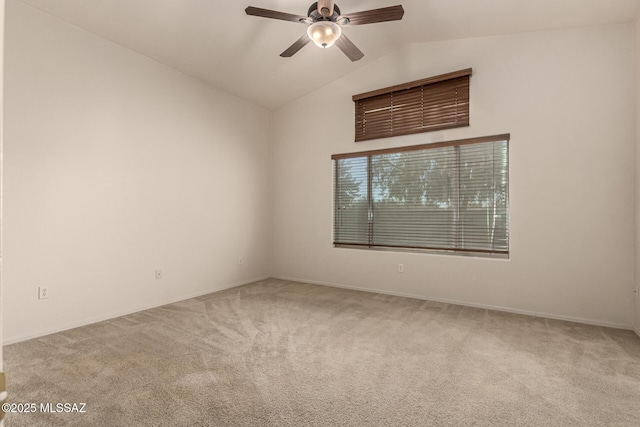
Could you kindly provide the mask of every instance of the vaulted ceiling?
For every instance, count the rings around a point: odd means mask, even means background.
[[[274,109],[392,52],[404,44],[576,27],[634,22],[640,0],[336,0],[343,14],[399,4],[403,5],[406,12],[402,21],[360,26],[345,27],[344,32],[366,55],[361,61],[351,63],[337,48],[319,49],[310,43],[292,58],[281,58],[279,54],[305,33],[306,25],[247,16],[244,11],[248,5],[306,16],[311,0],[40,0],[15,0],[25,3],[81,28],[133,50],[201,80],[267,108]]]

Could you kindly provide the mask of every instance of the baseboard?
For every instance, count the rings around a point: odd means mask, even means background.
[[[633,325],[628,325],[602,321],[591,319],[558,315],[547,313],[516,309],[506,307],[482,304],[465,301],[426,297],[421,295],[412,294],[385,290],[357,287],[333,283],[317,281],[312,281],[304,279],[279,276],[273,276],[274,279],[284,280],[331,287],[381,294],[411,298],[416,299],[464,306],[485,309],[524,315],[572,322],[604,327],[629,330],[633,329]],[[640,332],[634,331],[640,336]]]
[[[179,297],[165,301],[159,304],[155,304],[146,306],[142,306],[132,309],[112,312],[105,315],[88,318],[75,322],[73,322],[54,328],[42,330],[30,335],[14,337],[4,340],[3,345],[8,345],[72,329],[92,324],[143,311],[194,298],[256,282],[269,279],[270,275],[245,281],[235,283]]]
[[[333,283],[281,276],[264,276],[211,289],[183,296],[154,305],[144,306],[129,310],[117,311],[104,315],[69,323],[55,328],[47,329],[29,335],[9,338],[3,341],[3,345],[8,345],[64,331],[147,310],[217,292],[272,278],[276,279],[351,290],[411,298],[464,306],[546,318],[620,329],[633,330],[640,338],[640,329],[627,325],[569,316],[561,316],[542,312],[514,309],[507,307],[479,304],[465,301],[426,297],[421,295],[384,290],[351,286]]]

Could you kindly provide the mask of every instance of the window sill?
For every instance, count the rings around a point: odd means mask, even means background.
[[[334,248],[343,249],[369,250],[373,251],[392,252],[419,253],[424,254],[439,255],[456,256],[478,258],[484,258],[502,260],[510,260],[510,253],[500,253],[476,251],[467,250],[463,251],[440,249],[429,249],[413,248],[393,247],[373,246],[342,244],[333,244]]]

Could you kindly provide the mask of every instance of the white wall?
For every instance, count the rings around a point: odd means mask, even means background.
[[[634,94],[633,25],[623,25],[410,45],[274,112],[274,196],[273,273],[279,277],[491,307],[629,328],[633,322],[634,242],[635,216],[634,195]],[[441,141],[510,132],[511,260],[502,260],[441,255],[341,249],[332,248],[332,154]],[[354,144],[352,95],[358,93],[469,67],[474,68],[471,84],[471,127]],[[397,273],[397,263],[404,263],[404,274]]]
[[[3,162],[2,158],[3,146],[3,103],[3,84],[4,80],[3,76],[4,46],[4,30],[5,0],[0,0],[0,372],[4,372],[3,357],[3,315],[4,311],[3,304],[3,292],[2,241],[3,236],[2,223],[2,200],[3,170]],[[4,426],[3,419],[0,423],[0,427]]]
[[[5,124],[5,195],[4,328],[6,343],[256,280],[270,275],[271,179],[271,113],[221,91],[212,88],[152,60],[27,7],[16,0],[7,1]],[[49,286],[50,299],[37,300],[37,286]],[[154,270],[163,269],[164,279],[155,281]],[[238,265],[239,256],[244,257],[244,265]]]
[[[636,235],[635,256],[635,285],[637,290],[640,285],[640,18],[638,18],[635,24],[635,76],[636,106],[636,150],[635,154],[636,164],[636,191],[635,196],[636,222],[635,237]],[[635,304],[634,329],[639,336],[640,334],[640,291],[635,296]]]

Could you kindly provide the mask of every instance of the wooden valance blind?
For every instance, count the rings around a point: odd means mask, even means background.
[[[352,96],[355,106],[355,142],[359,141],[419,133],[465,126],[469,126],[469,91],[472,68],[458,71]]]

